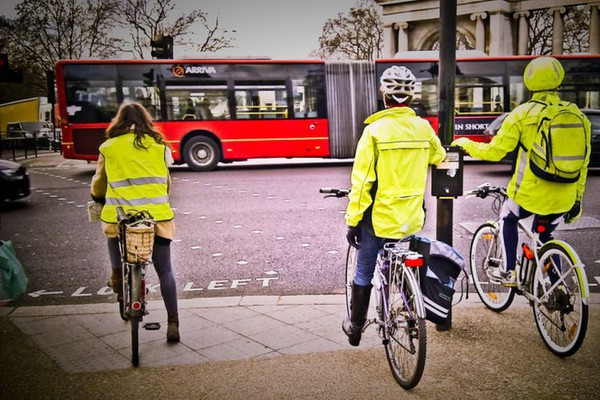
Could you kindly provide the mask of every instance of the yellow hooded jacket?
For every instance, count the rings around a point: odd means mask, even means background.
[[[356,226],[362,220],[367,209],[372,206],[371,215],[374,234],[378,237],[396,239],[415,233],[421,229],[424,221],[423,199],[426,188],[428,164],[439,164],[445,157],[446,153],[434,131],[427,121],[417,116],[410,107],[394,107],[377,112],[365,120],[366,127],[358,143],[351,178],[352,186],[345,218],[348,226]],[[376,193],[371,192],[376,183]]]
[[[534,175],[529,166],[527,152],[531,149],[537,129],[538,116],[544,106],[538,102],[549,104],[557,104],[561,101],[555,91],[540,91],[533,94],[532,99],[536,102],[527,102],[514,109],[503,122],[499,131],[490,143],[480,143],[469,141],[464,145],[464,149],[473,157],[489,161],[499,161],[508,153],[519,147],[516,159],[516,168],[507,188],[507,195],[527,211],[540,215],[545,215],[563,213],[569,211],[576,200],[582,200],[585,188],[590,152],[588,151],[579,180],[574,183],[561,183],[549,182]],[[589,150],[591,137],[591,122],[583,115]],[[575,112],[580,112],[574,104]]]

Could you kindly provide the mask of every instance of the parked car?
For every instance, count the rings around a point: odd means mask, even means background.
[[[588,167],[593,168],[600,168],[600,110],[594,109],[582,109],[582,111],[590,121],[592,125],[591,138],[591,148],[590,161]],[[508,114],[509,113],[504,113],[497,118],[484,130],[484,134],[494,137],[496,135],[502,123]],[[510,152],[502,161],[510,161],[513,159]]]
[[[7,124],[7,137],[26,138],[33,138],[34,136],[38,138],[52,138],[52,130],[50,122],[12,122]]]
[[[31,194],[29,175],[24,166],[14,162],[0,159],[0,201],[21,199]]]

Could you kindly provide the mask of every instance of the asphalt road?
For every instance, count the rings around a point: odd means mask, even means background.
[[[184,167],[174,167],[172,171],[173,185],[172,200],[178,232],[172,247],[172,256],[180,298],[219,296],[315,294],[343,293],[344,261],[346,249],[343,213],[348,202],[344,199],[326,199],[317,191],[321,187],[348,187],[351,163],[329,160],[302,163],[295,160],[288,163],[245,163],[225,165],[210,173],[195,173]],[[54,165],[33,162],[30,166],[33,194],[22,201],[1,205],[0,239],[13,241],[29,278],[28,294],[14,302],[14,306],[31,305],[93,303],[112,301],[111,292],[106,286],[109,270],[108,256],[100,225],[88,223],[85,205],[89,198],[89,184],[95,165],[82,162],[58,163]],[[584,205],[584,220],[580,229],[558,231],[556,236],[572,243],[586,265],[590,283],[597,285],[600,278],[600,257],[596,237],[600,224],[600,174],[593,170],[589,175]],[[492,218],[491,201],[462,197],[454,202],[454,245],[466,258],[473,226]],[[506,184],[510,176],[508,165],[471,162],[466,165],[464,183],[465,190],[486,181],[494,184]],[[427,196],[428,217],[423,233],[435,237],[436,199]],[[159,297],[158,280],[154,272],[150,270],[148,280],[152,296]]]

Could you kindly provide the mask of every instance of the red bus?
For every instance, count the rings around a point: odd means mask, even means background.
[[[56,73],[62,146],[65,158],[97,160],[99,146],[104,139],[104,132],[121,102],[136,100],[146,107],[171,146],[176,163],[187,163],[192,170],[204,171],[214,169],[218,162],[231,162],[253,158],[288,157],[350,158],[354,156],[355,146],[362,132],[364,118],[384,106],[378,90],[378,79],[384,69],[393,64],[406,65],[416,75],[418,82],[413,108],[437,129],[437,80],[438,62],[434,59],[392,59],[373,62],[276,61],[272,60],[215,60],[59,61],[56,66]],[[479,140],[490,140],[483,131],[493,120],[530,97],[522,82],[522,74],[525,66],[532,57],[457,59],[455,113],[455,134]],[[600,78],[600,58],[596,56],[560,56],[566,71],[565,81],[560,89],[562,98],[577,103],[581,108],[599,108]]]

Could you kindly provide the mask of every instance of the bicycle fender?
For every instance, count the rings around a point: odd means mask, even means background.
[[[545,245],[553,243],[564,248],[564,249],[572,259],[580,286],[583,292],[582,295],[582,302],[587,306],[589,302],[589,285],[586,273],[585,272],[585,264],[583,264],[578,255],[575,251],[570,244],[561,240],[553,239],[543,244]]]
[[[415,287],[419,288],[418,292],[416,293],[416,297],[417,315],[421,318],[426,318],[426,313],[423,295],[420,289],[420,286],[414,274],[413,273],[409,273],[407,274],[408,278],[414,286]],[[423,268],[425,267],[420,267]]]

